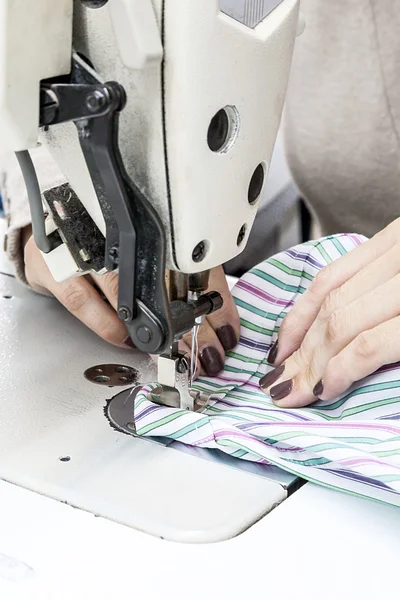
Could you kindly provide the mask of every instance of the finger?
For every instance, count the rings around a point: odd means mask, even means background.
[[[392,249],[382,255],[357,273],[350,279],[337,289],[332,291],[323,301],[318,317],[328,316],[335,310],[339,308],[350,304],[354,301],[364,296],[375,289],[379,286],[391,280],[400,273],[400,244],[396,244]]]
[[[278,345],[274,347],[269,357],[269,361],[274,364],[280,364],[299,347],[307,332],[316,318],[326,297],[334,290],[340,287],[357,273],[376,259],[391,249],[396,243],[395,230],[399,235],[400,223],[396,221],[373,238],[329,265],[320,271],[308,289],[297,301],[295,305],[283,321],[278,337],[279,341]],[[395,224],[397,229],[393,230]]]
[[[259,382],[265,392],[270,394],[272,399],[279,402],[280,406],[298,407],[307,405],[314,401],[321,394],[320,383],[327,366],[331,359],[337,355],[356,338],[366,332],[398,316],[400,301],[400,276],[398,275],[387,282],[343,308],[334,311],[326,321],[326,325],[318,318],[308,333],[302,345],[287,362],[287,366],[275,382],[273,373]],[[318,326],[324,328],[323,336],[319,335],[314,336],[314,343],[309,341],[311,336]],[[292,381],[291,387],[282,385],[282,381]],[[308,346],[308,351],[302,348]]]
[[[383,323],[378,326],[359,335],[337,355],[330,360],[324,372],[322,380],[319,382],[318,397],[324,400],[331,400],[348,390],[353,383],[373,373],[382,366],[397,362],[400,358],[400,316]]]
[[[33,235],[25,241],[24,252],[25,276],[30,287],[37,292],[44,294],[50,294],[47,283],[54,280],[43,258],[34,241]]]
[[[222,267],[218,267],[210,271],[209,287],[209,291],[216,291],[220,293],[223,299],[223,305],[221,309],[212,314],[207,317],[208,322],[214,330],[223,348],[226,352],[231,350],[237,345],[240,334],[240,320],[237,308],[232,296]]]
[[[319,364],[319,353],[314,354],[311,359],[306,358],[300,347],[284,364],[277,367],[266,374],[259,382],[260,387],[265,394],[270,396],[274,403],[283,407],[291,407],[304,406],[316,400],[313,394],[313,388],[321,379],[323,371],[323,364]]]
[[[108,300],[116,312],[118,308],[118,274],[114,272],[108,272],[102,275],[98,275],[94,273],[90,274],[92,279]]]
[[[121,347],[132,347],[125,325],[119,319],[114,309],[101,299],[100,295],[88,281],[82,277],[77,277],[58,284],[52,278],[46,282],[48,288],[57,299],[75,316],[84,324],[106,341],[114,345]]]
[[[199,358],[203,373],[210,377],[216,376],[223,370],[225,361],[225,352],[215,332],[206,319],[203,324],[198,329],[197,341]],[[189,332],[183,336],[183,340],[191,351],[192,343],[191,336],[191,332]]]
[[[104,302],[92,285],[83,277],[76,277],[60,283],[55,281],[32,237],[25,245],[24,255],[27,280],[33,288],[39,291],[49,292],[54,296],[73,314],[87,326],[105,340],[117,346],[125,348],[133,346],[125,326],[120,320],[114,310]]]

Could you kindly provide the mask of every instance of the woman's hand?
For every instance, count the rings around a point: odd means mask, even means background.
[[[89,277],[75,277],[62,282],[55,281],[34,241],[31,230],[27,228],[23,233],[25,269],[26,278],[30,286],[38,292],[55,296],[68,310],[88,327],[106,341],[121,348],[134,347],[125,326],[117,315],[118,276],[114,273],[109,273],[99,276],[93,275]],[[101,293],[107,298],[108,302],[103,298]]]
[[[28,283],[36,291],[54,296],[74,315],[104,340],[119,347],[134,347],[125,326],[116,313],[118,301],[118,274],[108,273],[100,276],[76,277],[60,283],[55,281],[33,239],[31,228],[26,228],[23,233],[25,272]],[[209,289],[220,292],[224,301],[223,308],[207,318],[199,329],[198,336],[199,356],[203,373],[213,377],[223,369],[225,361],[225,352],[235,347],[239,339],[240,323],[236,306],[230,293],[222,267],[211,270]],[[189,332],[180,343],[181,350],[190,353],[191,337]],[[196,374],[200,373],[200,364]]]
[[[268,393],[276,404],[283,407],[302,407],[318,399],[331,400],[348,389],[353,383],[373,373],[380,367],[400,360],[400,218],[370,240],[325,268],[318,275],[284,320],[279,333],[278,342],[270,351],[269,362],[277,367],[260,381],[261,388]]]

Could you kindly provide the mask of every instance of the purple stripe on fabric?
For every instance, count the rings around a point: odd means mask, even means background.
[[[309,255],[305,253],[301,252],[299,252],[293,249],[290,249],[286,251],[285,250],[284,254],[291,257],[296,258],[298,258],[307,263],[308,263],[317,268],[320,269],[324,268],[324,265]]]
[[[378,417],[377,420],[400,420],[400,413],[396,413],[390,415]]]
[[[385,462],[371,456],[367,457],[350,459],[345,459],[338,461],[342,464],[348,466],[359,466],[363,465],[374,464],[382,466],[387,467],[388,463]],[[395,468],[396,470],[400,471],[400,467],[390,462],[391,468]]]
[[[273,408],[269,406],[263,406],[260,411],[264,413],[268,411],[274,416],[280,413],[286,416],[289,416],[299,420],[296,424],[298,426],[300,421],[301,423],[306,422],[316,424],[310,418],[299,412],[291,411],[284,409]],[[235,426],[241,429],[251,429],[265,426],[266,424],[280,426],[287,424],[283,421],[270,421],[266,423],[265,421],[255,422],[241,423]]]
[[[374,487],[382,489],[389,491],[393,493],[398,493],[391,488],[385,483],[361,474],[350,471],[339,469],[324,469],[324,471],[343,477],[343,478],[359,482]]]
[[[313,428],[317,429],[321,428],[328,429],[362,429],[360,430],[368,429],[372,430],[374,429],[384,431],[398,435],[400,435],[400,428],[392,427],[382,424],[367,422],[353,423],[335,422],[324,422],[306,421],[302,423],[302,427]],[[294,428],[299,426],[299,422],[265,422],[262,426],[271,427],[275,426],[280,427],[282,426],[290,428]],[[273,411],[274,413],[281,412],[288,414],[288,410],[280,411],[278,409]],[[382,441],[388,441],[387,439]]]
[[[240,337],[239,344],[239,346],[242,345],[246,347],[266,353],[270,348],[272,344],[264,344],[250,338],[242,337]]]
[[[356,246],[359,246],[363,244],[364,242],[359,239],[356,235],[352,234],[343,234],[344,236],[349,238],[354,242]]]
[[[245,404],[245,408],[254,410],[265,414],[266,411],[271,411],[274,415],[277,413],[281,413],[285,415],[285,416],[289,415],[293,418],[297,418],[301,422],[305,421],[310,422],[309,418],[303,414],[293,412],[288,410],[274,409],[267,405],[255,405]],[[244,430],[265,425],[265,420],[260,422],[240,423],[234,426],[240,429]],[[242,409],[243,405],[232,402],[227,401],[226,398],[218,399],[218,403],[238,409]],[[274,421],[274,423],[267,423],[276,425],[280,424],[284,422],[278,423]],[[243,402],[245,403],[247,399],[243,398]]]
[[[387,364],[389,365],[384,365],[378,369],[375,373],[384,373],[397,370],[400,366],[400,362],[395,362],[397,363]]]
[[[190,445],[194,447],[202,446],[203,445],[211,441],[215,441],[215,438],[213,434],[211,435],[209,435],[201,440],[198,440],[194,442],[186,442]],[[177,441],[179,441],[183,438],[181,438]]]
[[[152,404],[151,406],[147,407],[141,412],[135,413],[134,417],[136,422],[139,421],[150,414],[161,408],[160,405],[156,404]]]
[[[227,382],[231,384],[232,388],[234,388],[238,385],[243,386],[241,385],[246,385],[255,389],[260,390],[260,386],[253,384],[255,383],[249,383],[247,379],[233,379],[233,375],[239,375],[239,373],[232,373],[232,377],[223,377],[223,375],[217,375],[212,379],[219,379],[219,381],[222,381]],[[249,380],[251,376],[252,375],[249,375]]]
[[[237,404],[239,403],[233,401],[229,401],[224,397],[225,398],[218,399],[218,404],[222,404],[229,407],[240,409],[244,407],[247,411],[247,409],[251,409],[257,411],[265,411],[265,405],[256,405],[250,404],[246,402],[246,398],[242,398],[243,404]]]
[[[235,428],[237,430],[231,430],[217,429],[214,433],[214,437],[217,442],[219,438],[224,438],[224,437],[244,439],[255,442],[260,445],[269,447],[276,450],[277,448],[281,452],[304,452],[303,448],[292,446],[294,447],[281,447],[274,443],[270,443],[265,440],[241,433]]]
[[[260,288],[244,280],[240,280],[235,287],[242,289],[257,297],[273,304],[277,306],[287,307],[289,302],[284,300],[276,297],[266,292]],[[293,304],[293,302],[291,299],[290,303]]]

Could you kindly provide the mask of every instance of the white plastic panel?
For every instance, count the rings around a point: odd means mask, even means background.
[[[134,2],[130,0],[109,0],[109,10],[111,19],[121,58],[126,66],[131,69],[142,69],[153,63],[159,64],[163,55],[163,50],[161,42],[161,34],[159,30],[153,6],[151,0],[142,0]]]
[[[109,389],[89,382],[82,376],[85,369],[96,364],[113,363],[131,364],[139,369],[141,380],[149,381],[155,377],[155,365],[149,357],[135,352],[114,349],[100,340],[63,309],[55,300],[35,295],[24,289],[10,277],[0,275],[0,478],[136,529],[171,540],[204,543],[230,538],[244,530],[286,497],[287,478],[280,479],[274,471],[271,480],[259,476],[259,472],[241,471],[214,460],[205,460],[147,440],[135,438],[118,432],[111,428],[103,412],[105,400],[116,394],[122,388]],[[68,462],[59,461],[64,455],[71,457]]]
[[[39,83],[41,79],[65,74],[70,71],[72,35],[72,0],[0,0],[0,149],[5,150],[21,150],[35,146],[38,140],[39,108]]]
[[[122,156],[128,173],[155,206],[161,217],[166,231],[168,268],[194,272],[218,265],[238,254],[245,244],[258,207],[247,203],[247,191],[251,177],[258,164],[263,163],[267,172],[281,115],[298,21],[298,0],[283,0],[253,30],[220,11],[219,0],[169,0],[152,2],[160,37],[163,30],[165,70],[158,60],[147,60],[144,52],[132,49],[129,31],[134,35],[140,14],[130,9],[122,30],[117,23],[114,11],[120,1],[120,7],[136,6],[134,0],[112,0],[98,10],[85,9],[79,2],[75,4],[73,46],[88,57],[103,80],[116,80],[125,87],[128,102],[121,114],[119,140]],[[104,230],[104,224],[73,124],[50,127],[44,138],[65,175],[100,229]],[[210,121],[216,112],[227,105],[238,111],[240,123],[235,143],[225,155],[211,152],[207,144],[207,132]],[[199,264],[192,261],[193,247],[205,239],[209,248],[207,258]],[[170,191],[167,182],[164,148],[164,111],[166,124],[167,164],[170,179]],[[237,245],[238,232],[244,223],[248,229],[240,249]],[[155,40],[154,19],[147,30],[150,39]],[[146,48],[146,33],[143,28],[142,48]],[[169,225],[172,213],[173,231]]]
[[[289,74],[298,21],[298,0],[281,1],[253,30],[219,11],[219,0],[210,0],[200,3],[196,0],[168,0],[165,4],[165,94],[166,130],[176,262],[181,271],[190,272],[210,268],[223,263],[239,253],[246,242],[258,207],[248,203],[248,190],[251,178],[257,166],[262,163],[267,172],[280,121]],[[239,117],[239,131],[235,142],[226,153],[211,152],[207,142],[207,133],[212,117],[226,106],[235,107]],[[197,243],[205,240],[209,251],[202,262],[196,264],[192,259],[192,252]],[[244,224],[247,229],[246,238],[239,249],[237,245],[238,234]]]

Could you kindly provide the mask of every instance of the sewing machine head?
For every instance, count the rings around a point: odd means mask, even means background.
[[[222,306],[217,293],[206,293],[208,270],[227,261],[244,249],[255,217],[281,117],[298,20],[298,0],[206,0],[40,0],[27,4],[24,14],[12,0],[3,1],[0,8],[0,58],[5,66],[0,78],[0,118],[3,147],[24,152],[39,142],[47,146],[69,182],[63,194],[45,193],[49,216],[44,229],[37,198],[31,196],[34,236],[55,279],[60,280],[76,275],[119,269],[118,314],[125,323],[136,347],[150,353],[174,355],[174,366],[161,362],[160,377],[177,387],[177,374],[189,366],[176,352],[176,340],[202,318]],[[29,181],[29,158],[25,153],[18,156]],[[14,35],[19,39],[17,51],[10,52]],[[186,394],[187,408],[194,407]]]

